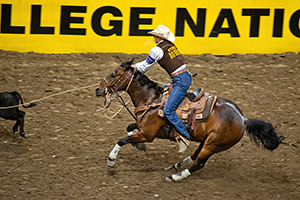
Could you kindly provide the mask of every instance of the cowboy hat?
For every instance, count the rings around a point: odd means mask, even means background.
[[[163,25],[158,25],[157,28],[147,33],[155,36],[156,36],[169,41],[172,42],[173,42],[175,41],[175,37],[173,33],[170,30],[170,29]]]

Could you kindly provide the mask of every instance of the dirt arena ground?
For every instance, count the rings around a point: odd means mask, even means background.
[[[168,140],[157,139],[147,145],[147,152],[140,151],[129,145],[124,146],[119,153],[116,168],[106,169],[106,161],[110,152],[118,140],[127,135],[125,127],[134,120],[124,108],[114,119],[108,119],[96,110],[103,106],[103,99],[95,97],[95,84],[97,84],[122,62],[136,58],[136,62],[145,59],[147,55],[107,54],[83,54],[53,55],[0,51],[0,92],[17,90],[27,103],[54,94],[86,86],[90,87],[66,93],[38,101],[36,107],[21,110],[26,111],[25,122],[25,132],[30,136],[27,140],[12,133],[13,121],[0,120],[0,199],[35,199],[105,199],[109,200],[130,199],[144,200],[153,199],[203,200],[226,199],[272,199],[289,200],[300,199],[300,150],[284,144],[272,152],[258,148],[250,142],[249,137],[245,135],[239,143],[227,151],[212,156],[204,168],[183,181],[172,183],[165,182],[163,178],[175,172],[163,169],[192,154],[199,144],[193,142],[189,149],[181,155],[177,153],[177,144]],[[186,56],[189,72],[199,74],[193,80],[191,91],[201,86],[206,91],[231,100],[239,106],[247,118],[255,118],[270,122],[286,137],[286,141],[300,146],[300,54],[291,53],[268,55],[241,55],[237,54],[221,57],[208,54]],[[146,74],[150,79],[160,83],[166,83],[170,80],[160,66],[156,65]],[[107,114],[112,115],[120,106],[116,101]],[[123,98],[130,100],[126,93]],[[128,106],[133,110],[132,104]]]

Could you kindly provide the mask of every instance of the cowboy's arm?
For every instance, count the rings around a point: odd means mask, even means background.
[[[148,55],[147,59],[143,61],[132,65],[132,67],[143,73],[144,73],[150,69],[151,67],[152,66],[163,57],[163,50],[160,48],[156,46],[152,48]]]

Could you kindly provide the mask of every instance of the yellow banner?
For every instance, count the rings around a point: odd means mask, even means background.
[[[300,40],[300,0],[267,0],[263,1],[251,0],[226,0],[192,1],[173,0],[169,1],[154,0],[148,1],[133,0],[129,1],[113,0],[90,1],[86,0],[1,0],[0,49],[5,50],[24,52],[53,53],[127,53],[131,54],[148,53],[155,43],[148,45],[143,44],[153,38],[146,33],[161,24],[168,26],[175,36],[175,43],[183,54],[199,54],[210,53],[216,55],[226,55],[234,53],[270,53],[299,52]]]

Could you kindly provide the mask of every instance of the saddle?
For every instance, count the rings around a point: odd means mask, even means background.
[[[194,130],[195,124],[197,122],[204,122],[209,116],[215,104],[217,97],[212,94],[205,92],[204,91],[201,87],[190,93],[187,93],[175,111],[186,126],[186,128],[190,131]],[[162,96],[161,103],[159,107],[158,116],[163,117],[164,117],[163,108],[167,100],[172,89],[172,85],[170,85],[165,88]]]

